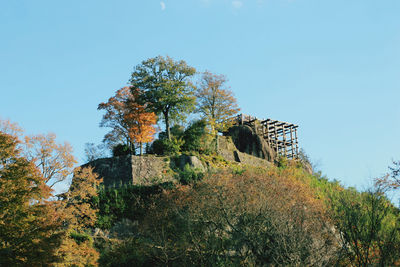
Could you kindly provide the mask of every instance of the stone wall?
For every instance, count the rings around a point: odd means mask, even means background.
[[[83,167],[90,166],[94,168],[94,170],[103,180],[104,185],[109,186],[118,186],[122,184],[133,184],[148,185],[170,181],[174,181],[174,174],[170,167],[170,161],[169,157],[160,157],[151,155],[141,156],[126,156],[98,159],[81,166]]]

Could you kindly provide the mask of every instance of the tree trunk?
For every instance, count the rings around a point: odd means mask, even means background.
[[[216,142],[216,147],[215,145],[216,152],[218,155],[219,147],[219,138],[218,131],[215,138]]]
[[[140,141],[140,156],[142,156],[143,155],[142,150],[143,145]]]
[[[167,139],[170,140],[171,140],[170,132],[169,121],[169,116],[168,111],[166,112],[164,112],[164,116],[166,128],[165,132],[166,130]]]
[[[129,141],[129,151],[130,149],[129,153],[131,156],[134,155],[133,151],[134,153],[134,147],[133,143]]]

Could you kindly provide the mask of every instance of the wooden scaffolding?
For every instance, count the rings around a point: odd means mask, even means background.
[[[263,137],[268,143],[273,150],[280,156],[284,156],[290,159],[297,159],[299,154],[298,138],[297,131],[298,125],[291,123],[270,119],[258,119],[252,116],[241,114],[235,118],[235,125],[248,125],[254,128],[258,134],[262,135]],[[254,123],[257,121],[261,122],[258,124]]]

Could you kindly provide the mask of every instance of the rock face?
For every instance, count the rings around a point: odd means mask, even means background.
[[[267,167],[271,165],[272,163],[264,159],[241,152],[237,149],[230,136],[220,136],[218,140],[218,154],[224,158],[225,160],[232,161],[252,166],[261,167]]]
[[[187,164],[192,168],[197,169],[203,172],[207,170],[206,169],[203,165],[201,161],[195,156],[181,155],[178,160],[179,168],[179,169],[184,170],[186,164],[187,166]]]
[[[276,157],[275,153],[269,145],[261,136],[257,134],[256,130],[246,125],[239,126],[234,126],[229,129],[227,135],[231,137],[234,144],[239,151],[260,158],[265,159],[271,162],[275,160]]]

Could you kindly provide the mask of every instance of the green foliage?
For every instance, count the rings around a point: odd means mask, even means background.
[[[153,154],[154,153],[158,155],[175,155],[179,153],[184,142],[181,138],[177,138],[173,136],[171,140],[167,139],[158,139],[153,142],[151,150]]]
[[[89,243],[93,243],[93,238],[88,233],[82,232],[71,231],[70,234],[70,236],[78,245],[84,242],[89,241]]]
[[[283,169],[287,167],[288,167],[289,163],[287,158],[283,156],[281,156],[276,160],[276,164],[278,168],[282,168]]]
[[[146,212],[147,206],[152,198],[159,194],[164,189],[172,188],[172,184],[168,183],[165,183],[160,185],[145,187],[147,186],[126,185],[116,188],[110,188],[102,187],[99,191],[97,197],[92,200],[94,206],[98,208],[98,218],[96,226],[102,229],[109,229],[118,221],[124,218],[134,221],[142,217]]]
[[[204,173],[197,169],[190,167],[190,165],[188,164],[186,164],[183,171],[178,171],[178,176],[180,183],[186,185],[191,184],[201,180],[204,176]]]
[[[182,151],[191,151],[204,152],[206,149],[206,145],[207,141],[206,138],[207,132],[206,128],[207,124],[205,120],[198,120],[189,125],[183,134],[183,139],[184,143],[182,146]]]
[[[399,210],[392,205],[387,199],[379,187],[375,189],[360,193],[353,189],[343,191],[336,195],[331,197],[331,206],[333,221],[341,234],[342,253],[346,260],[353,265],[360,266],[370,266],[374,265],[385,266],[391,266],[399,262],[400,258],[400,234],[399,230],[400,224]]]
[[[104,249],[99,261],[100,266],[114,267],[133,266],[152,266],[150,262],[146,262],[146,257],[144,252],[143,243],[139,240],[135,238],[130,238],[118,243],[112,244]]]
[[[148,59],[136,66],[130,80],[133,88],[137,88],[143,91],[142,102],[148,104],[150,110],[158,115],[162,115],[166,125],[166,129],[167,139],[171,139],[169,129],[171,121],[181,121],[186,118],[186,114],[194,110],[195,104],[194,87],[190,81],[190,77],[194,75],[197,71],[192,67],[188,66],[185,61],[175,61],[169,57],[158,56],[158,57]]]
[[[128,145],[124,144],[118,144],[112,148],[112,151],[113,157],[122,156],[133,154],[134,154],[134,151],[131,151],[131,149]]]
[[[161,132],[158,139],[153,142],[151,146],[150,152],[159,155],[176,155],[182,152],[198,152],[204,154],[209,154],[211,150],[209,149],[210,145],[210,141],[207,132],[206,128],[207,124],[204,120],[193,121],[186,129],[179,125],[174,125],[171,129],[171,140],[167,139],[166,132]]]
[[[233,165],[231,166],[232,172],[232,173],[236,175],[240,175],[244,173],[245,169],[242,166],[238,165]]]

